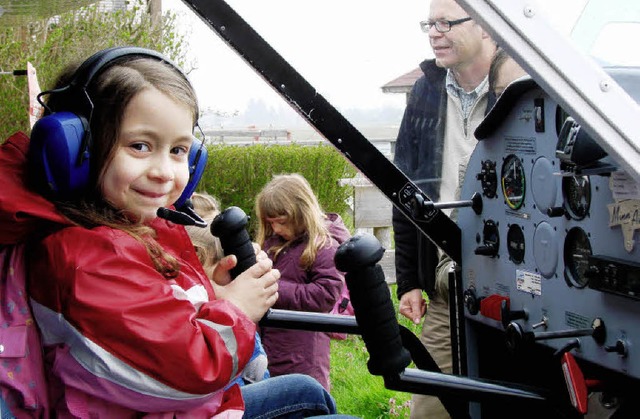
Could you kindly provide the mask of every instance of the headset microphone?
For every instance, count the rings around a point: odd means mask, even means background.
[[[162,207],[157,209],[157,216],[177,224],[188,226],[195,226],[203,228],[207,227],[207,223],[189,206],[190,200],[178,211]]]

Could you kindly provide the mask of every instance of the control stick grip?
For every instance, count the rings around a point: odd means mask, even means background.
[[[346,273],[346,282],[354,309],[357,322],[360,327],[362,336],[370,356],[368,363],[369,372],[374,375],[400,374],[410,363],[411,357],[408,351],[403,347],[399,329],[389,290],[381,266],[377,263],[381,258],[384,251],[379,242],[372,234],[357,234],[341,244],[336,253],[335,258],[336,267]]]
[[[225,255],[235,255],[237,259],[237,265],[230,272],[231,278],[233,279],[257,262],[254,248],[246,228],[249,218],[241,208],[235,206],[231,206],[216,216],[212,222],[210,228],[212,234],[220,239],[221,245]]]

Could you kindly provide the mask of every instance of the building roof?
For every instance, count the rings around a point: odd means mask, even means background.
[[[408,93],[411,89],[416,80],[420,77],[423,73],[420,67],[417,67],[409,72],[402,75],[390,81],[381,87],[382,91],[385,93]]]

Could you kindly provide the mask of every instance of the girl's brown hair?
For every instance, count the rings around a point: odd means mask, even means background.
[[[146,89],[154,88],[176,101],[182,103],[192,111],[194,127],[198,116],[197,98],[192,87],[179,70],[168,64],[154,58],[134,56],[120,60],[100,73],[86,89],[93,105],[90,123],[90,128],[92,136],[90,180],[88,193],[72,201],[56,202],[61,212],[75,224],[88,228],[102,225],[125,231],[144,244],[157,270],[169,279],[178,275],[179,264],[175,257],[164,251],[156,240],[153,229],[127,217],[118,209],[114,208],[102,199],[100,188],[101,176],[113,157],[120,127],[123,120],[126,107],[135,96]],[[74,109],[73,97],[52,94],[47,104],[56,111]],[[56,88],[64,86],[73,75],[74,69],[70,67],[59,77]]]
[[[207,274],[210,278],[215,265],[224,255],[219,239],[211,234],[210,228],[203,228],[196,226],[185,226],[194,246],[197,255]],[[209,226],[215,217],[220,212],[219,208],[220,206],[215,197],[205,193],[195,193],[190,197],[194,210]]]
[[[285,220],[293,226],[295,237],[283,244],[267,249],[267,253],[276,260],[281,251],[290,245],[292,241],[306,235],[308,239],[307,245],[302,254],[300,262],[301,266],[306,269],[310,268],[315,261],[319,249],[330,243],[331,237],[325,223],[326,217],[308,181],[302,175],[293,173],[277,175],[265,186],[257,196],[255,206],[255,211],[259,221],[256,239],[259,245],[263,246],[266,240],[275,233],[266,218],[285,217]]]

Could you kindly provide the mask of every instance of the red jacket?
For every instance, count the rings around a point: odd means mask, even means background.
[[[151,225],[157,232],[157,241],[180,262],[180,273],[175,280],[167,280],[157,271],[142,244],[124,232],[106,227],[88,229],[71,225],[58,213],[50,202],[25,187],[27,137],[17,133],[0,147],[0,178],[4,180],[0,193],[0,244],[18,243],[48,231],[46,237],[30,242],[28,274],[32,310],[42,333],[53,405],[59,415],[129,417],[142,413],[160,417],[209,417],[219,414],[225,417],[241,417],[244,404],[237,384],[226,391],[224,387],[238,375],[250,358],[254,347],[255,324],[231,303],[216,299],[184,228],[161,219],[154,220]]]

